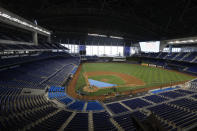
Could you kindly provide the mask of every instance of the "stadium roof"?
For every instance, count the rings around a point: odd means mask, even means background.
[[[19,0],[15,1],[11,0],[1,0],[0,5],[4,8],[12,12],[29,20],[33,21],[36,19],[39,25],[53,31],[57,36],[72,35],[84,36],[88,33],[99,33],[101,34],[118,36],[131,39],[131,40],[136,41],[161,40],[192,36],[197,36],[197,26],[197,1],[195,0],[42,0],[38,1],[32,0]]]

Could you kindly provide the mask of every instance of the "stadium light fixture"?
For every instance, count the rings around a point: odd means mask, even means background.
[[[187,43],[187,41],[181,41],[181,43]]]
[[[0,11],[0,16],[9,20],[13,22],[17,22],[15,23],[21,24],[28,27],[41,32],[47,34],[48,35],[52,34],[50,32],[36,26],[32,24],[30,24],[24,21],[18,19],[7,14]]]
[[[189,40],[187,41],[193,43],[195,41],[193,40]]]
[[[100,37],[108,37],[106,35],[94,34],[88,33],[89,36],[93,36]]]
[[[175,41],[175,43],[180,43],[180,41]]]
[[[125,39],[123,37],[111,36],[109,37],[111,38],[120,39]]]
[[[170,41],[168,42],[169,44],[178,43],[192,43],[197,42],[197,40],[189,39],[191,40],[181,40],[183,41],[178,40],[174,41]]]

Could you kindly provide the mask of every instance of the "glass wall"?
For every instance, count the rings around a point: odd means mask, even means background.
[[[73,44],[60,44],[68,48],[69,49],[69,53],[79,53],[79,45]]]
[[[181,50],[181,48],[172,48],[172,52],[180,52]],[[164,47],[163,52],[170,52],[170,49],[169,48],[165,48]]]
[[[93,56],[93,55],[102,56],[123,56],[123,46],[97,46],[99,45],[95,46],[90,45],[86,46],[86,55]]]
[[[130,47],[130,55],[137,54],[135,53],[139,53],[140,49],[137,47]]]
[[[91,56],[95,55],[100,56],[123,56],[124,54],[123,55],[124,50],[123,46],[107,46],[91,45],[86,45],[86,55]],[[73,44],[61,44],[64,46],[68,48],[69,49],[69,53],[79,53],[79,45]]]

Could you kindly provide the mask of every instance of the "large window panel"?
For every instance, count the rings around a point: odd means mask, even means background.
[[[123,49],[124,51],[123,47],[124,46],[118,46],[118,56],[123,56]]]
[[[92,46],[93,54],[94,55],[98,55],[99,49],[98,51],[98,46]]]
[[[103,56],[104,54],[104,46],[99,46],[99,56]]]
[[[86,55],[91,56],[92,55],[91,52],[91,46],[86,46]]]

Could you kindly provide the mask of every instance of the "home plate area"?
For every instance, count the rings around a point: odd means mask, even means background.
[[[95,86],[99,88],[108,87],[118,86],[115,84],[113,84],[99,81],[91,79],[88,79],[90,86]]]

